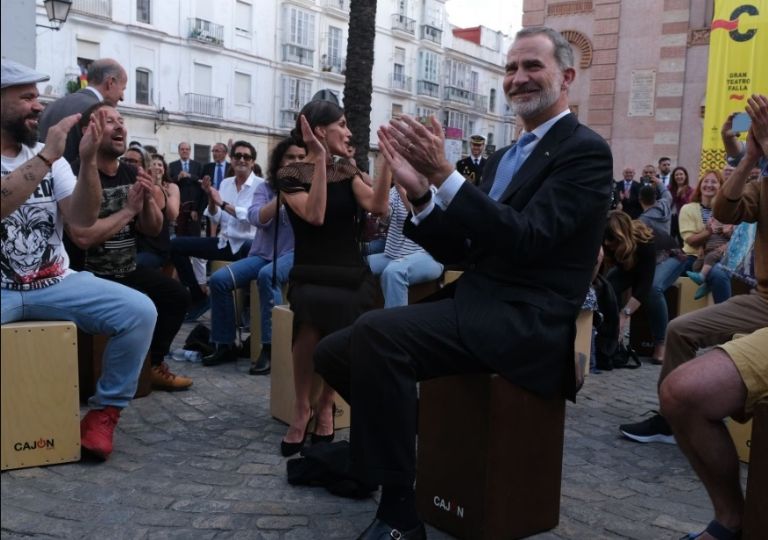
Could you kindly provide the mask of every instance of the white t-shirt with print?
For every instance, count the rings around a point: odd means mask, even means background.
[[[63,245],[63,218],[58,208],[58,202],[72,194],[76,183],[76,178],[68,162],[64,158],[54,161],[53,166],[24,204],[2,221],[2,231],[0,261],[1,275],[0,287],[15,290],[26,290],[43,288],[58,282],[72,272],[69,268],[69,258]],[[19,154],[14,158],[2,157],[2,177],[6,176],[23,164],[44,148],[43,143],[37,143],[33,149],[23,144]]]

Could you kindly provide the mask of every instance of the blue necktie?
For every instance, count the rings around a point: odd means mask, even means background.
[[[182,162],[183,167],[183,171],[188,173],[189,171],[188,163],[189,162],[186,161]]]
[[[223,164],[219,163],[216,165],[216,169],[215,186],[218,190],[220,186],[223,178],[222,170],[223,166]]]
[[[491,198],[498,201],[510,184],[514,176],[522,164],[522,148],[526,146],[537,138],[533,133],[524,133],[514,146],[508,150],[500,160],[492,187],[489,194]]]

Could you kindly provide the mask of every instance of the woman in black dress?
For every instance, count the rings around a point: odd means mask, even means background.
[[[334,156],[344,156],[351,135],[342,108],[330,101],[312,101],[302,108],[293,135],[296,140],[303,140],[307,148],[306,160],[279,169],[278,181],[295,235],[295,256],[288,297],[294,316],[293,350],[294,380],[296,398],[293,419],[281,446],[281,452],[287,456],[297,453],[302,447],[310,419],[316,416],[316,427],[312,437],[313,442],[333,440],[333,389],[325,385],[314,411],[310,408],[310,394],[314,372],[313,355],[317,343],[323,336],[350,325],[361,314],[373,306],[375,291],[374,281],[360,251],[360,208],[375,213],[385,213],[388,207],[389,182],[377,181],[375,190],[363,181],[361,172],[348,161]]]

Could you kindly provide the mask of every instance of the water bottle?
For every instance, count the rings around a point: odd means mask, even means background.
[[[201,362],[202,356],[200,352],[187,350],[179,348],[172,351],[171,356],[175,361],[184,362],[184,361],[191,362]]]

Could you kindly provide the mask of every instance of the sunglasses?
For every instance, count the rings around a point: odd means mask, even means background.
[[[123,163],[138,166],[140,162],[136,159],[123,157],[119,160]]]
[[[234,153],[232,157],[237,160],[251,161],[253,158],[253,156],[249,154],[238,153]]]

